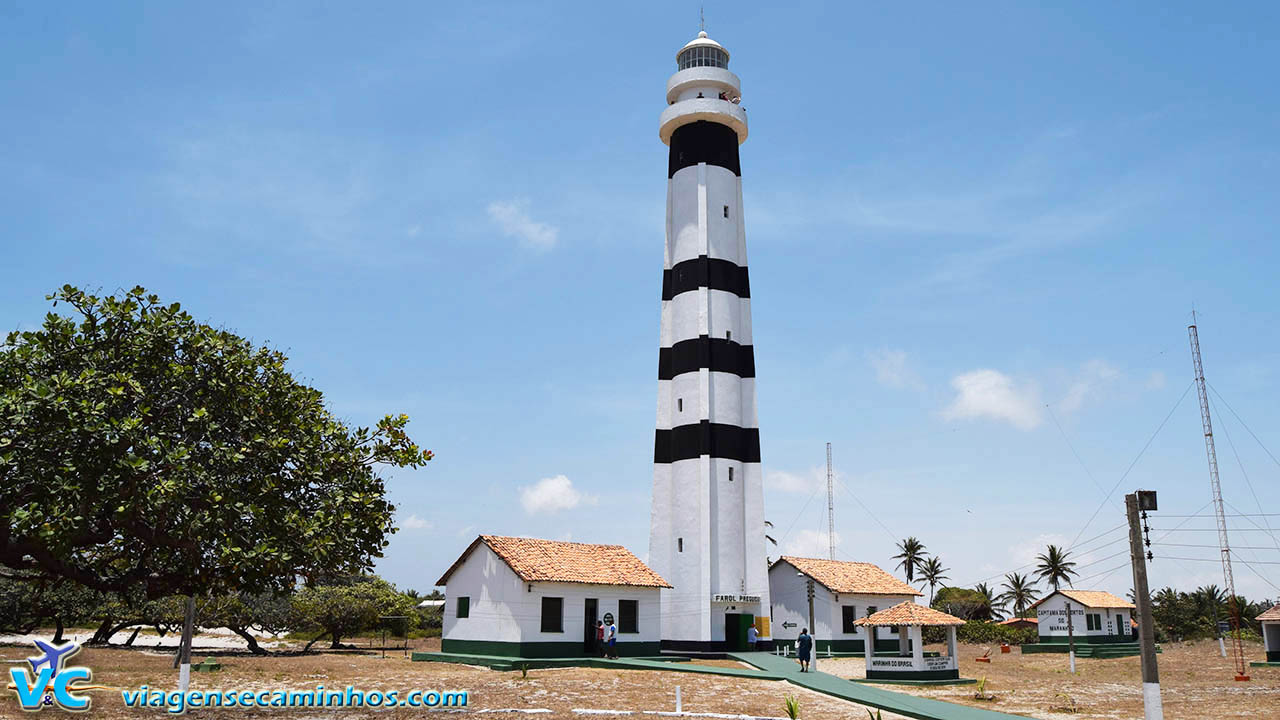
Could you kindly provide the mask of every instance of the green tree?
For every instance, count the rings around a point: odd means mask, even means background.
[[[319,640],[326,637],[330,638],[332,650],[341,648],[341,638],[352,636],[375,627],[380,616],[393,615],[416,617],[416,604],[389,583],[374,575],[332,579],[328,584],[319,584],[304,588],[293,597],[294,624],[300,629],[310,629],[320,632],[304,647],[304,652]]]
[[[1035,588],[1035,583],[1025,575],[1017,573],[1011,573],[1006,575],[1001,587],[1003,591],[997,597],[997,601],[1006,606],[1011,606],[1014,610],[1014,615],[1018,618],[1025,617],[1026,609],[1038,598],[1039,593]]]
[[[935,595],[931,603],[932,607],[967,621],[972,620],[984,620],[989,621],[991,617],[991,609],[990,600],[979,591],[956,587],[942,587]]]
[[[1054,591],[1058,591],[1062,582],[1071,583],[1071,578],[1079,575],[1075,570],[1076,563],[1069,560],[1070,552],[1050,543],[1045,553],[1037,555],[1036,573],[1039,578],[1045,580],[1052,587]]]
[[[1004,613],[1004,605],[995,595],[993,590],[987,583],[983,582],[976,585],[974,589],[977,592],[983,597],[989,610],[990,618],[995,620],[999,620],[1003,619]]]
[[[258,644],[252,630],[275,634],[289,630],[294,620],[294,616],[291,596],[268,593],[234,593],[213,598],[201,608],[199,624],[204,627],[225,627],[244,639],[250,652],[261,655],[268,652]]]
[[[334,572],[362,572],[380,555],[393,528],[393,510],[375,465],[419,466],[433,457],[408,439],[405,415],[385,417],[374,429],[348,427],[326,410],[322,394],[289,375],[284,354],[196,321],[176,304],[165,305],[141,288],[102,298],[66,285],[48,298],[71,309],[71,317],[48,313],[40,330],[9,333],[0,353],[0,525],[0,563],[21,572],[71,580],[91,589],[121,593],[140,591],[151,600],[181,593],[201,597],[239,591],[288,592],[296,580]]]
[[[924,545],[912,535],[896,545],[901,552],[891,558],[900,561],[896,568],[903,570],[908,583],[913,583],[915,570],[920,569],[928,554]]]
[[[927,559],[920,567],[920,580],[922,587],[927,584],[930,589],[930,603],[932,606],[935,587],[948,577],[945,573],[949,568],[943,567],[938,556],[934,556]]]

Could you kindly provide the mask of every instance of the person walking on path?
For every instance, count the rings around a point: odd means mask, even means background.
[[[613,659],[617,659],[616,641],[617,629],[616,624],[611,622],[606,630],[607,640],[607,657]]]
[[[751,625],[748,629],[747,634],[747,639],[748,649],[753,651],[757,650],[758,638],[758,633],[755,626]]]
[[[807,628],[803,628],[797,640],[797,655],[801,668],[801,672],[808,672],[813,645],[813,638],[809,634]]]
[[[601,620],[597,620],[594,653],[603,658],[605,654],[605,641],[604,643],[605,631],[604,625]]]

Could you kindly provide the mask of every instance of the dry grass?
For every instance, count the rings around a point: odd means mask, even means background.
[[[215,653],[226,666],[222,672],[193,674],[193,689],[310,689],[321,682],[328,688],[356,687],[407,692],[413,689],[468,690],[471,708],[547,708],[553,712],[532,717],[577,718],[572,709],[673,710],[675,687],[681,685],[684,710],[782,717],[784,695],[798,695],[805,719],[866,720],[866,712],[856,705],[779,682],[668,672],[570,668],[529,671],[526,680],[517,672],[498,672],[476,667],[430,663],[412,663],[397,655],[382,660],[376,652],[350,651],[260,657]],[[961,646],[961,670],[966,677],[987,677],[996,702],[974,701],[974,686],[890,689],[1044,719],[1123,720],[1142,718],[1138,658],[1078,661],[1079,674],[1069,676],[1064,655],[995,654],[990,666],[973,661],[986,647]],[[1168,720],[1214,718],[1280,719],[1280,669],[1254,668],[1252,683],[1233,683],[1229,663],[1218,656],[1216,644],[1166,645],[1159,659]],[[177,681],[171,654],[146,650],[86,649],[76,660],[95,669],[95,682],[130,689],[143,685],[171,690]],[[426,716],[423,710],[398,709],[380,712],[299,710],[246,713],[239,710],[191,711],[188,717],[229,719],[249,715],[291,718],[348,717],[406,718]],[[96,691],[91,717],[116,719],[159,716],[157,711],[126,709],[117,692]],[[862,658],[819,659],[819,669],[845,677],[862,676]],[[0,718],[31,717],[19,710],[10,692],[0,700]],[[26,647],[2,647],[0,658],[13,662],[29,654]],[[1059,693],[1069,694],[1081,711],[1075,715],[1052,711],[1064,702]],[[416,642],[420,649],[438,648],[439,639]],[[707,661],[715,665],[738,666],[735,661]],[[196,661],[211,653],[196,652]],[[884,720],[903,720],[885,713]]]
[[[928,688],[892,688],[920,696],[1044,719],[1115,720],[1141,719],[1143,715],[1139,658],[1099,659],[1077,659],[1077,675],[1069,675],[1066,654],[1020,654],[1016,647],[1010,654],[1001,654],[995,646],[990,665],[973,660],[984,653],[988,646],[960,645],[960,669],[962,677],[987,678],[986,691],[996,695],[995,702],[974,700],[974,686],[943,686]],[[1191,720],[1241,718],[1252,720],[1280,720],[1280,668],[1250,668],[1251,682],[1234,682],[1230,661],[1220,657],[1217,641],[1165,644],[1157,658],[1166,720]],[[864,676],[865,664],[863,658],[819,659],[820,670],[848,678]],[[1246,646],[1246,655],[1255,660],[1262,658],[1261,645]],[[1074,714],[1054,711],[1066,704],[1068,697],[1079,710]]]
[[[262,657],[217,653],[226,669],[212,673],[192,673],[192,689],[312,689],[320,683],[331,689],[352,685],[365,690],[468,690],[470,708],[548,708],[553,713],[533,715],[486,715],[490,717],[582,718],[573,708],[674,711],[676,685],[681,687],[685,711],[730,713],[782,718],[784,695],[791,694],[800,698],[802,719],[867,720],[867,713],[857,705],[780,682],[683,673],[578,668],[530,670],[524,680],[519,672],[499,672],[477,667],[436,663],[412,663],[397,655],[382,660],[376,652],[348,651]],[[176,686],[176,672],[172,668],[172,654],[145,650],[91,649],[84,650],[75,660],[94,668],[94,682],[132,690],[144,684],[170,690]],[[190,710],[188,718],[278,717],[291,719],[340,717],[415,718],[427,716],[426,711],[405,708],[378,712],[301,710],[243,712],[239,710]],[[91,717],[116,719],[161,716],[157,711],[125,708],[118,692],[95,691]],[[0,702],[0,718],[25,718],[10,692]],[[0,658],[13,661],[29,654],[25,647],[2,647]],[[420,644],[438,649],[438,638]],[[193,660],[200,661],[209,653],[195,652]],[[883,720],[906,720],[886,713]]]

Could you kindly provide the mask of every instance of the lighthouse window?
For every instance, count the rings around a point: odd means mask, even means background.
[[[733,482],[734,478],[734,468],[730,467],[729,469],[728,467],[728,478],[729,482]]]
[[[723,206],[723,217],[728,219],[729,215],[729,207],[730,206],[727,205]]]
[[[677,400],[677,408],[678,412],[682,412],[683,410],[683,402],[682,398],[681,398]]]
[[[690,48],[681,53],[678,60],[678,68],[681,70],[693,67],[701,67],[705,66],[727,68],[728,58],[724,51],[717,48],[703,46]]]
[[[677,544],[678,552],[683,552],[683,541],[682,537],[677,539]]]
[[[726,340],[732,340],[731,331],[726,331]]]

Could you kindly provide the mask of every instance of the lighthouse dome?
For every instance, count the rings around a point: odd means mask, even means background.
[[[709,38],[705,31],[700,31],[697,37],[685,45],[677,54],[678,70],[682,70],[693,67],[711,67],[728,68],[729,53],[717,42]]]

